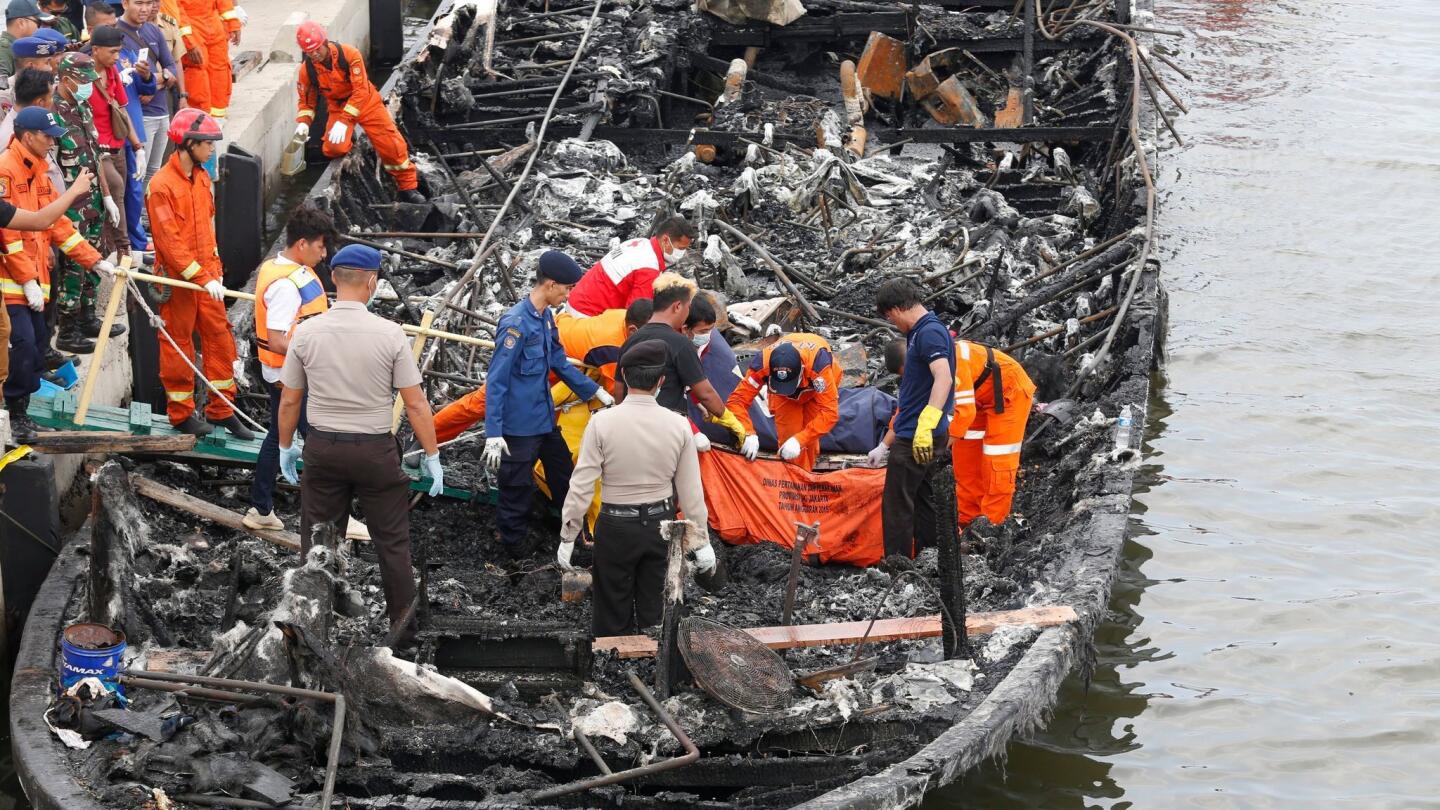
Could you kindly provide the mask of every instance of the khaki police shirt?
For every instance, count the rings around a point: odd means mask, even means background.
[[[592,501],[596,480],[601,483],[604,503],[625,505],[655,502],[676,495],[684,517],[703,529],[708,523],[696,448],[688,419],[658,404],[653,396],[631,392],[618,406],[595,413],[587,425],[563,510],[562,524],[577,529]]]
[[[420,384],[422,379],[409,342],[400,325],[368,312],[362,303],[339,300],[326,312],[300,323],[290,344],[280,378],[284,386],[308,391],[307,413],[309,424],[324,431],[344,433],[379,434],[391,432],[395,391]]]

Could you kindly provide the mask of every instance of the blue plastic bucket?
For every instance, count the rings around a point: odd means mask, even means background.
[[[120,631],[99,624],[79,623],[68,626],[62,633],[60,677],[62,689],[68,689],[85,678],[92,677],[98,678],[109,690],[124,695],[123,688],[118,684],[117,677],[122,665],[122,658],[127,646],[124,634]]]

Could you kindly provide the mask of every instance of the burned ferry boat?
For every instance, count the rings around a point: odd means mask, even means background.
[[[890,327],[872,316],[872,292],[884,279],[906,273],[931,289],[929,305],[962,335],[1015,353],[1039,384],[1013,516],[997,527],[981,520],[910,562],[816,566],[793,536],[725,546],[727,582],[673,584],[659,635],[591,640],[587,602],[569,599],[542,537],[534,559],[510,565],[496,551],[475,437],[462,437],[443,452],[464,497],[417,501],[412,512],[422,643],[411,664],[388,647],[375,562],[361,539],[337,537],[298,561],[292,533],[254,536],[195,518],[243,506],[241,481],[195,461],[108,462],[93,473],[91,514],[49,576],[28,623],[10,702],[18,771],[37,808],[342,806],[368,809],[497,807],[907,807],[1041,723],[1102,618],[1126,530],[1151,373],[1159,359],[1165,305],[1154,255],[1152,94],[1169,93],[1131,33],[1150,27],[1125,1],[976,0],[904,7],[843,0],[593,2],[446,2],[384,89],[412,148],[429,204],[400,203],[366,148],[330,166],[314,194],[353,240],[383,245],[389,256],[380,311],[481,341],[425,343],[421,356],[432,403],[446,402],[483,381],[490,329],[521,289],[540,249],[563,248],[583,264],[677,210],[700,223],[703,245],[681,269],[726,304],[725,336],[742,358],[771,326],[822,332],[840,349],[848,386],[894,387],[878,360]],[[123,630],[129,651],[115,679],[131,700],[127,710],[56,693],[61,633],[83,621]],[[837,451],[825,463],[840,470],[855,460]]]

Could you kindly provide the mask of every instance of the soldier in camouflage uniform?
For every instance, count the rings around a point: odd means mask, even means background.
[[[98,137],[87,98],[98,76],[92,58],[85,53],[67,53],[60,61],[57,87],[54,97],[54,111],[69,129],[57,142],[57,157],[65,181],[71,182],[82,168],[90,170],[100,180],[87,198],[77,203],[67,213],[79,234],[106,255],[119,247],[102,240],[104,219],[112,205],[99,168]],[[88,353],[92,351],[102,325],[94,312],[98,276],[67,259],[61,263],[58,288],[59,329],[55,345],[65,352]],[[125,326],[116,323],[111,329],[111,337],[124,333]]]

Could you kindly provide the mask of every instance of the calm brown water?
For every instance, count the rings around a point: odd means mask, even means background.
[[[1440,584],[1434,552],[1440,508],[1440,417],[1440,1],[1426,0],[1156,0],[1159,23],[1187,29],[1180,60],[1196,77],[1183,91],[1193,113],[1180,119],[1185,144],[1162,159],[1164,275],[1171,294],[1170,362],[1152,405],[1147,489],[1137,496],[1133,534],[1112,605],[1112,621],[1098,636],[1099,667],[1088,692],[1072,678],[1048,731],[1010,749],[1006,767],[990,767],[932,798],[926,808],[1440,807],[1440,771],[1434,765],[1440,709]]]

